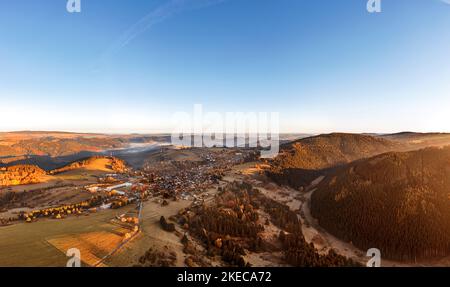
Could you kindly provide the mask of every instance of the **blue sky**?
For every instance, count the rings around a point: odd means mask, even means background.
[[[0,92],[2,120],[0,130],[62,130],[96,132],[153,132],[170,131],[169,117],[179,111],[193,112],[193,104],[202,104],[206,112],[280,112],[281,131],[316,133],[339,131],[347,132],[450,131],[450,5],[440,0],[382,0],[382,14],[368,14],[365,0],[82,0],[82,13],[66,13],[66,0],[0,0]]]

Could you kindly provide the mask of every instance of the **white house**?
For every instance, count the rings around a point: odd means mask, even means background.
[[[107,187],[105,190],[109,192],[115,189],[125,187],[131,187],[132,185],[132,184],[128,182],[126,183],[125,183],[113,186]]]

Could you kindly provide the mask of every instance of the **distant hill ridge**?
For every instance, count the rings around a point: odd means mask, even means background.
[[[89,152],[96,153],[104,151],[127,147],[129,144],[139,142],[166,142],[170,141],[170,134],[166,135],[135,135],[137,134],[123,135],[93,134],[81,133],[57,132],[28,132],[0,132],[0,164],[3,158],[11,158],[25,156],[41,156],[58,157],[67,156],[83,152]]]
[[[30,155],[51,156],[53,157],[69,155],[82,151],[99,152],[103,150],[122,147],[125,144],[119,140],[115,139],[89,138],[56,138],[49,136],[50,137],[39,138],[35,138],[20,140],[11,143],[11,145],[0,145],[0,156],[13,156]]]
[[[410,150],[416,150],[428,147],[442,147],[450,144],[450,133],[424,133],[406,132],[402,132],[402,133],[382,135],[379,137],[389,140],[396,141],[405,145],[405,149]]]

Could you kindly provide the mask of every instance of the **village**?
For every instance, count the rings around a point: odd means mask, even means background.
[[[183,230],[175,227],[178,222],[173,218],[181,209],[199,207],[211,201],[219,185],[223,182],[222,177],[236,165],[255,160],[257,153],[254,149],[211,149],[192,148],[188,149],[166,149],[150,158],[142,168],[134,168],[130,166],[119,171],[90,171],[85,167],[76,165],[75,169],[64,169],[57,179],[63,181],[16,187],[18,192],[4,191],[4,200],[0,214],[0,228],[11,226],[18,232],[17,238],[26,242],[46,242],[64,253],[68,247],[79,246],[89,257],[82,262],[90,266],[103,266],[104,262],[118,257],[113,255],[130,245],[132,241],[142,242],[139,246],[148,244],[148,236],[159,229],[168,235],[160,234],[161,238],[170,237]],[[28,230],[35,230],[42,233],[42,239],[28,239],[23,236]],[[36,260],[40,260],[41,248],[35,248]],[[104,163],[101,157],[92,162],[98,168],[97,163]],[[52,226],[48,233],[44,226]],[[137,248],[136,253],[145,252]],[[77,241],[78,236],[82,237],[81,241]]]
[[[181,160],[168,160],[164,158],[155,164],[150,164],[139,170],[129,169],[122,173],[110,173],[97,177],[97,183],[91,183],[82,188],[91,195],[89,199],[74,203],[48,207],[26,211],[20,211],[17,215],[6,219],[2,218],[3,225],[10,224],[20,220],[30,224],[45,219],[61,220],[73,216],[86,216],[109,209],[118,209],[135,203],[137,209],[146,201],[151,200],[163,206],[169,205],[171,201],[185,200],[192,201],[194,206],[202,204],[208,195],[205,191],[220,180],[224,174],[235,165],[255,158],[255,152],[251,150],[225,150],[221,152],[209,152],[201,149],[199,161]],[[139,223],[138,218],[133,218],[133,222]]]

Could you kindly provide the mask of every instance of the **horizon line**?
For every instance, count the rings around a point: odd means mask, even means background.
[[[98,132],[80,131],[58,130],[0,130],[0,134],[15,133],[49,133],[72,134],[77,134],[100,135],[169,135],[173,133],[169,131],[151,132]],[[442,131],[438,132],[434,131],[420,131],[402,130],[404,131],[390,132],[360,132],[338,131],[314,132],[287,131],[280,132],[277,134],[284,135],[290,134],[299,135],[308,135],[315,136],[313,135],[336,134],[350,134],[373,135],[378,135],[401,134],[407,133],[422,134],[450,134],[450,132]],[[195,135],[199,133],[191,133],[191,135]],[[255,133],[244,133],[247,134],[257,134]],[[224,134],[231,134],[229,133],[221,132]],[[241,133],[233,133],[236,134],[243,134]]]

